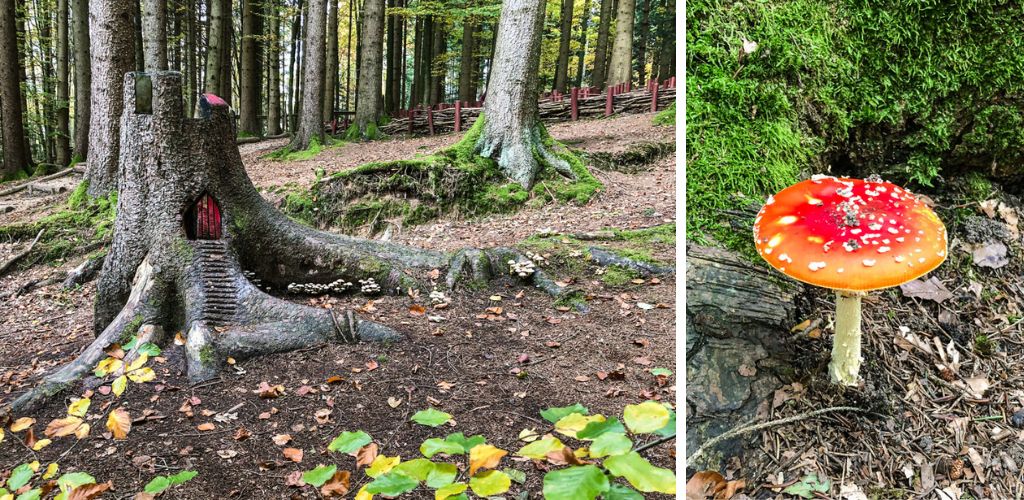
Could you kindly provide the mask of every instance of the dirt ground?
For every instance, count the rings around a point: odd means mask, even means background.
[[[353,457],[327,453],[326,445],[342,431],[362,430],[372,435],[384,455],[416,458],[421,441],[455,432],[485,435],[490,443],[513,452],[526,444],[516,439],[522,429],[551,430],[538,411],[579,402],[595,413],[621,417],[624,405],[655,399],[675,404],[675,375],[661,385],[649,370],[658,367],[675,371],[675,276],[610,287],[598,279],[596,267],[588,265],[584,275],[570,278],[590,296],[588,313],[556,308],[550,296],[508,280],[494,281],[487,290],[454,292],[449,308],[433,310],[427,298],[391,297],[373,299],[362,296],[297,298],[326,307],[360,309],[360,315],[404,332],[405,340],[391,344],[331,345],[237,363],[217,379],[192,387],[186,380],[181,346],[166,349],[155,364],[156,381],[130,385],[123,396],[103,395],[96,378],[70,394],[97,389],[87,420],[94,428],[87,439],[59,438],[38,452],[22,444],[23,433],[10,433],[0,444],[0,480],[12,467],[28,461],[59,462],[62,472],[80,470],[114,483],[118,498],[129,497],[154,476],[191,468],[200,474],[185,486],[170,490],[162,498],[318,498],[313,488],[288,486],[288,477],[321,464],[337,464],[340,470],[355,470]],[[515,244],[540,230],[578,232],[608,227],[635,229],[675,221],[675,162],[670,158],[656,162],[650,171],[636,175],[597,172],[607,189],[587,206],[554,205],[475,220],[446,219],[394,233],[394,241],[438,249]],[[68,361],[90,342],[94,284],[64,292],[57,283],[17,293],[27,282],[66,274],[81,258],[59,263],[42,263],[7,275],[0,284],[4,320],[0,335],[0,403],[7,402],[49,370]],[[311,161],[283,163],[260,158],[284,141],[242,145],[241,151],[250,176],[259,188],[294,182],[308,186],[320,166],[332,172],[374,160],[405,158],[452,144],[455,135],[394,140],[329,148]],[[649,114],[552,126],[553,136],[586,151],[612,151],[639,140],[673,140],[673,127],[652,127]],[[112,403],[124,407],[135,421],[126,440],[111,440],[101,420]],[[66,200],[67,193],[37,198],[4,216],[4,222],[32,220]],[[527,482],[513,485],[509,496],[524,492],[539,499],[543,472],[534,462],[505,459],[501,465],[526,471]],[[432,406],[454,415],[455,425],[432,429],[409,422],[412,413]],[[35,434],[40,438],[47,423],[66,414],[66,400],[60,398],[36,414]],[[674,468],[674,442],[643,452],[657,466]],[[272,436],[290,433],[289,446],[305,451],[299,464],[285,458]],[[275,399],[261,399],[255,392],[261,382],[284,386],[285,394]],[[652,247],[654,257],[673,263],[674,245]],[[3,244],[0,259],[13,253],[22,244]],[[353,476],[353,492],[367,479],[360,473]],[[421,487],[409,497],[432,497],[432,492]],[[409,308],[418,302],[428,308],[423,316]],[[485,314],[488,307],[502,307],[501,315]],[[618,372],[625,376],[598,377],[598,372]],[[214,423],[214,430],[197,430],[203,423]]]

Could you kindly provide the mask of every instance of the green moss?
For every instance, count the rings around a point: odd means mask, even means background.
[[[89,198],[87,194],[89,183],[88,178],[79,183],[68,198],[67,204],[70,209],[78,209],[85,205]]]
[[[124,328],[119,339],[119,343],[123,345],[129,342],[138,332],[143,323],[144,318],[141,314],[137,314]]]
[[[322,152],[325,148],[341,145],[329,137],[325,136],[325,140],[326,144],[320,142],[319,138],[315,137],[311,138],[309,146],[306,149],[298,151],[293,150],[290,145],[265,155],[265,158],[281,161],[303,161],[312,159]]]
[[[670,106],[659,112],[654,116],[653,123],[658,126],[675,125],[676,104],[674,101]]]
[[[608,266],[601,276],[601,280],[605,285],[615,287],[623,286],[630,283],[631,280],[639,277],[639,274],[634,270],[617,266]]]
[[[308,191],[296,190],[287,193],[283,200],[283,210],[294,219],[306,225],[313,225],[315,211],[314,202]]]
[[[209,365],[214,362],[215,350],[212,345],[206,345],[200,349],[199,357],[200,362],[204,365]]]
[[[175,253],[186,262],[191,262],[194,257],[194,249],[190,243],[184,238],[176,238],[173,244]]]
[[[378,123],[371,122],[366,125],[365,131],[361,131],[358,125],[354,123],[349,126],[344,135],[345,139],[349,141],[369,140],[370,141],[384,138],[384,134],[379,129]],[[380,125],[387,123],[382,121]]]
[[[976,172],[970,172],[964,178],[963,186],[965,191],[964,196],[970,201],[979,202],[987,200],[993,194],[993,185],[982,173]]]
[[[244,131],[240,131],[237,136],[238,139],[243,139],[259,137],[259,136],[260,135],[249,132]]]
[[[570,307],[574,309],[579,310],[586,306],[586,296],[583,292],[577,291],[566,293],[560,296],[555,300],[554,305],[557,307]]]
[[[651,243],[670,244],[674,245],[676,241],[676,224],[673,222],[635,230],[615,230],[614,233],[617,239],[627,241],[647,244]]]
[[[659,263],[652,255],[650,251],[646,249],[628,248],[621,248],[619,249],[613,249],[612,252],[618,255],[638,262],[642,262],[654,264]]]
[[[983,356],[990,356],[998,350],[998,342],[992,340],[987,336],[983,334],[980,334],[975,337],[974,350],[979,354]]]

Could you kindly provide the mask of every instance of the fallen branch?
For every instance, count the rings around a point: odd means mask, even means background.
[[[74,166],[50,175],[28,181],[17,186],[12,187],[0,192],[0,196],[4,196],[16,193],[31,187],[42,190],[44,190],[34,185],[40,182],[51,180],[65,176],[72,173],[84,173],[84,170]]]
[[[634,450],[635,452],[640,453],[646,450],[667,442],[676,439],[676,433],[671,435],[663,437],[639,447]]]
[[[691,463],[698,458],[707,450],[715,446],[723,441],[749,433],[772,427],[796,422],[824,414],[838,411],[867,412],[868,410],[862,408],[843,406],[838,407],[830,407],[812,411],[785,418],[734,428],[713,438],[702,445],[692,454],[686,458],[687,463]]]
[[[236,145],[261,142],[261,141],[277,139],[289,137],[290,136],[289,132],[276,135],[259,137],[248,137],[240,138],[236,139]]]
[[[19,253],[14,256],[2,265],[0,265],[0,276],[2,276],[11,265],[31,252],[43,233],[45,229],[41,229],[35,238],[26,249]]]

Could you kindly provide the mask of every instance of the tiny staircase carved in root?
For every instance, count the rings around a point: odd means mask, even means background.
[[[235,277],[236,272],[228,254],[228,249],[225,240],[192,240],[198,252],[198,260],[203,287],[204,300],[200,318],[212,326],[221,326],[235,323],[237,303],[239,293]]]

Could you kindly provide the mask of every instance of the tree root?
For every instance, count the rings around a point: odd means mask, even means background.
[[[674,273],[674,268],[669,266],[663,266],[656,264],[641,261],[617,255],[609,251],[596,247],[590,247],[589,251],[594,262],[603,266],[618,266],[633,270],[644,276],[666,274],[670,274]]]
[[[21,252],[15,255],[2,264],[0,264],[0,276],[2,276],[10,266],[25,256],[29,254],[39,240],[45,230],[41,228],[29,246]]]

